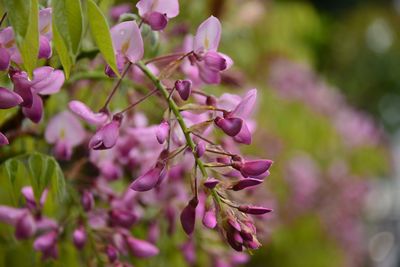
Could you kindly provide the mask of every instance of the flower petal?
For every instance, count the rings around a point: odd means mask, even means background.
[[[194,48],[193,48],[196,53],[200,52],[213,51],[217,51],[219,45],[221,34],[221,24],[217,17],[211,16],[199,26],[196,35],[194,39]]]
[[[132,21],[123,22],[118,24],[111,29],[111,35],[115,51],[115,54],[121,53],[123,55],[131,62],[134,63],[142,59],[144,52],[143,41],[140,30],[136,22]]]

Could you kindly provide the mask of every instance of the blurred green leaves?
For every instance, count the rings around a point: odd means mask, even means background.
[[[37,57],[39,50],[39,39],[38,16],[38,0],[4,0],[5,7],[7,11],[9,21],[14,30],[16,42],[22,57],[23,65],[25,69],[31,77],[37,62]]]
[[[80,0],[53,0],[52,3],[53,10],[52,21],[54,36],[54,45],[58,53],[67,78],[69,77],[70,71],[72,66],[75,62],[76,57],[79,50],[83,31],[83,22],[82,9]]]
[[[66,187],[63,173],[57,161],[53,157],[40,153],[35,152],[11,158],[4,162],[0,167],[1,180],[0,181],[1,187],[4,191],[0,194],[2,197],[1,203],[4,204],[17,205],[19,196],[20,196],[22,187],[28,185],[32,186],[37,204],[39,201],[40,197],[45,189],[49,189],[50,193],[57,202],[61,202],[66,193]]]

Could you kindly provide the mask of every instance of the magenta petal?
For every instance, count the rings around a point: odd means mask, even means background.
[[[157,31],[163,30],[167,25],[168,23],[168,19],[166,15],[162,13],[156,12],[149,12],[151,13],[147,13],[144,17],[144,21],[148,24],[149,24],[152,30]]]
[[[73,235],[73,242],[76,248],[81,249],[83,248],[86,243],[87,237],[86,232],[83,226],[79,226],[78,228],[74,230]]]
[[[91,149],[98,150],[102,150],[109,149],[115,146],[116,143],[119,135],[119,132],[120,122],[116,120],[114,120],[100,128],[90,140],[89,143],[89,148]]]
[[[212,51],[210,51],[205,54],[204,59],[205,65],[209,68],[218,71],[222,71],[226,69],[227,67],[227,63],[224,57],[222,57],[219,53]]]
[[[256,104],[257,96],[257,89],[253,89],[247,92],[247,93],[231,113],[233,116],[238,117],[244,119],[248,118],[251,114],[252,110],[253,111]]]
[[[89,191],[85,190],[82,194],[81,198],[81,202],[82,206],[86,212],[87,212],[93,209],[94,205],[94,199],[93,194]]]
[[[163,144],[166,140],[168,137],[170,129],[169,123],[166,121],[164,121],[157,127],[156,132],[156,137],[159,144]]]
[[[10,144],[9,143],[9,142],[6,136],[0,132],[0,147],[6,145]]]
[[[16,106],[22,103],[23,101],[22,97],[18,94],[11,91],[5,88],[1,87],[0,88],[0,109],[8,109]]]
[[[106,249],[106,252],[108,259],[111,263],[115,262],[118,258],[119,254],[117,249],[113,246],[112,245],[108,245]]]
[[[26,209],[22,209],[14,208],[8,206],[4,206],[0,205],[0,222],[3,222],[11,225],[15,225],[20,217],[27,211]]]
[[[51,251],[51,250],[55,245],[57,238],[57,232],[55,231],[51,231],[49,232],[44,234],[35,239],[34,244],[34,249],[37,251],[43,251],[41,252]]]
[[[43,102],[40,96],[36,94],[33,94],[32,97],[33,100],[31,108],[25,107],[22,108],[23,114],[33,122],[35,123],[39,123],[42,118],[43,112]]]
[[[214,121],[217,126],[224,131],[227,135],[232,136],[232,137],[237,135],[239,133],[241,129],[243,124],[243,120],[239,118],[225,118],[217,117]]]
[[[156,167],[155,167],[139,177],[129,186],[133,190],[141,192],[148,191],[154,188],[157,184],[160,178],[162,170],[162,168]]]
[[[199,68],[199,75],[202,81],[208,84],[219,84],[221,81],[221,76],[219,71],[214,69],[210,68],[203,63],[205,62],[202,62],[197,64]]]
[[[33,190],[31,186],[26,186],[22,188],[21,192],[25,199],[27,207],[32,210],[36,208],[37,207],[35,198]]]
[[[202,221],[203,225],[208,228],[212,229],[216,227],[217,223],[216,215],[214,210],[209,210],[205,212]]]
[[[192,82],[189,80],[177,80],[175,83],[175,87],[179,94],[182,99],[182,100],[187,101],[191,94]]]
[[[233,185],[231,189],[235,191],[243,190],[243,189],[254,186],[261,184],[263,181],[264,180],[249,178],[245,178],[238,181],[238,182]]]
[[[134,256],[141,258],[145,258],[152,257],[158,254],[159,253],[159,249],[155,246],[149,242],[131,237],[127,237],[126,241],[128,245],[130,250]]]
[[[83,103],[79,101],[74,100],[74,101],[69,102],[69,109],[77,115],[83,119],[90,124],[96,125],[100,125],[104,124],[107,120],[108,119],[108,115],[104,113],[95,113],[88,107]]]
[[[31,214],[27,212],[26,214],[19,218],[16,224],[15,233],[15,237],[20,240],[30,238],[35,233],[36,229],[35,221]]]
[[[206,143],[204,141],[200,140],[197,144],[195,150],[196,156],[200,158],[201,157],[205,154],[206,150]]]
[[[138,215],[132,212],[124,210],[113,210],[110,212],[110,216],[111,222],[115,225],[117,225],[126,228],[130,228],[138,219]]]
[[[10,55],[7,49],[5,48],[0,48],[0,71],[4,71],[8,69],[10,65]]]
[[[246,145],[250,145],[252,141],[252,135],[249,129],[248,128],[247,124],[244,122],[240,131],[235,137],[234,135],[234,140],[239,143],[246,144]]]
[[[22,106],[27,107],[31,107],[33,102],[33,94],[31,88],[31,81],[29,81],[27,73],[19,71],[10,72],[10,76],[12,81],[14,85],[14,92],[18,94],[22,97],[23,101]]]
[[[49,41],[46,37],[42,36],[40,36],[40,42],[38,58],[40,58],[49,59],[52,55],[52,50],[51,45]]]
[[[241,172],[245,177],[250,176],[257,176],[262,174],[266,172],[271,166],[273,162],[274,161],[268,160],[254,160],[250,161],[245,161],[243,165],[240,170]]]
[[[210,189],[212,189],[216,187],[216,186],[219,182],[220,181],[212,177],[210,177],[204,182],[204,186]]]
[[[184,230],[187,235],[191,235],[193,233],[195,225],[196,212],[196,208],[198,204],[198,200],[194,197],[187,205],[183,210],[181,213],[180,218],[181,223]]]
[[[242,212],[254,215],[261,215],[267,213],[269,213],[273,211],[272,209],[264,208],[265,207],[251,206],[242,205],[240,206],[239,206],[238,210]]]

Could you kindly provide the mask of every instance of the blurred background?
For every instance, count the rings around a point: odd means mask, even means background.
[[[239,85],[238,90],[258,87],[260,96],[257,116],[258,126],[256,140],[248,151],[274,160],[275,164],[263,195],[265,199],[274,205],[276,210],[274,217],[263,221],[264,245],[247,266],[292,267],[400,266],[399,228],[400,204],[400,165],[400,47],[400,0],[338,0],[334,1],[312,0],[307,1],[227,0],[204,1],[182,1],[186,7],[180,17],[182,21],[200,22],[207,16],[212,14],[222,19],[223,29],[222,51],[234,58],[235,68],[226,76],[226,82]]]

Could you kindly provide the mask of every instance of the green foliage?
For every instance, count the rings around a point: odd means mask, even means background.
[[[93,0],[88,0],[88,6],[87,8],[89,24],[92,36],[95,42],[107,63],[108,63],[113,71],[119,76],[119,73],[116,62],[112,40],[110,34],[109,27],[106,19],[100,9]]]
[[[54,36],[54,44],[67,77],[69,77],[70,70],[75,61],[75,59],[79,50],[83,31],[83,24],[82,9],[80,0],[52,0],[53,12],[53,20],[52,20]]]
[[[10,23],[14,30],[16,41],[23,61],[23,65],[25,69],[31,77],[37,62],[37,57],[39,50],[39,39],[38,16],[38,0],[32,0],[26,1],[24,0],[4,0],[4,2],[8,15]]]
[[[57,161],[53,157],[43,154],[35,152],[11,158],[5,161],[0,167],[1,187],[4,191],[0,194],[2,204],[18,205],[22,187],[28,185],[32,186],[37,204],[39,202],[40,197],[45,189],[48,188],[53,199],[59,203],[64,199],[66,191],[66,187],[63,173]]]

